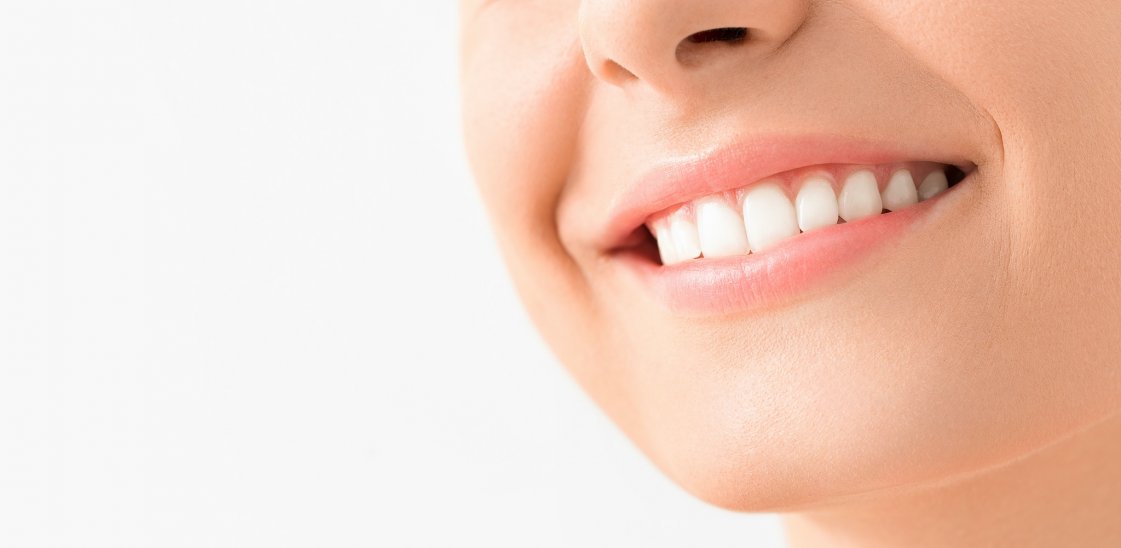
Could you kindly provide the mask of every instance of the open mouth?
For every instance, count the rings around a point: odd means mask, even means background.
[[[827,283],[852,277],[874,264],[866,261],[875,251],[890,249],[904,237],[928,238],[941,222],[970,202],[970,192],[957,192],[956,187],[971,187],[979,168],[960,151],[915,144],[880,144],[829,136],[787,137],[759,136],[694,156],[662,162],[621,190],[599,231],[603,236],[600,246],[620,272],[634,280],[655,300],[677,314],[702,316],[748,313],[788,303]]]
[[[815,166],[775,175],[746,186],[710,194],[670,207],[650,216],[631,240],[635,250],[667,267],[681,263],[762,253],[804,233],[904,210],[934,198],[963,180],[974,167],[949,165],[930,162],[905,162],[874,165],[839,164]]]

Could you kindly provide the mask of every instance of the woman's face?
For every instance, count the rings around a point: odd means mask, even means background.
[[[543,336],[578,381],[651,459],[682,486],[709,502],[743,511],[807,508],[868,491],[912,486],[1000,464],[1121,407],[1121,60],[1121,3],[1111,0],[1061,2],[946,0],[468,0],[462,3],[465,130],[474,171],[515,282]]]

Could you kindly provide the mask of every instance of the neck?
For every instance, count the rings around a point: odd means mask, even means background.
[[[1013,463],[945,485],[907,494],[893,495],[846,505],[788,515],[784,519],[791,548],[846,547],[997,546],[1121,546],[1121,414],[1094,425]]]

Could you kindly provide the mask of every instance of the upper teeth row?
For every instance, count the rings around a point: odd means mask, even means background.
[[[891,173],[882,190],[873,169],[858,169],[847,176],[838,196],[834,189],[834,177],[827,173],[815,173],[802,180],[793,204],[780,180],[763,182],[741,190],[706,196],[651,218],[646,224],[657,240],[662,263],[668,265],[703,257],[713,258],[747,254],[764,250],[800,233],[836,224],[842,220],[848,222],[904,208],[937,195],[948,188],[948,180],[942,169],[931,170],[917,187],[910,169],[899,169]]]

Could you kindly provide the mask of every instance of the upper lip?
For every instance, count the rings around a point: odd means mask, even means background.
[[[773,135],[745,138],[696,154],[662,161],[619,191],[611,201],[605,227],[600,232],[604,239],[601,243],[609,251],[634,245],[634,235],[651,215],[675,205],[706,195],[743,187],[777,174],[804,167],[828,164],[878,164],[901,161],[927,161],[956,166],[967,172],[974,165],[958,153],[925,149],[921,146],[881,142],[831,135]]]

